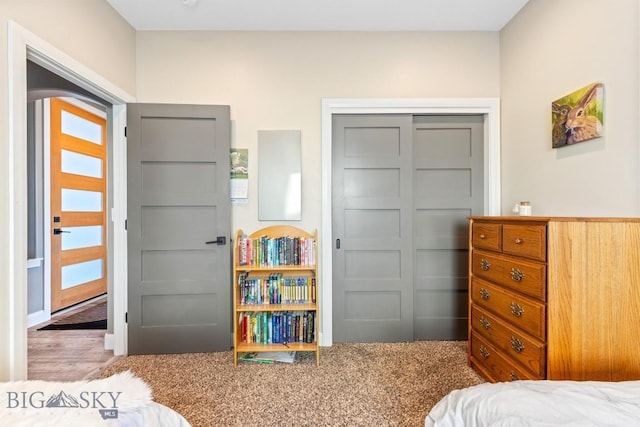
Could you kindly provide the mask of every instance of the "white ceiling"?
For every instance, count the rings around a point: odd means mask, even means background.
[[[499,31],[530,0],[308,0],[107,0],[136,30],[243,30],[250,31],[271,30],[294,31]]]

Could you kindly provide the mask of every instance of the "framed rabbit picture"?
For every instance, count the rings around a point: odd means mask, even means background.
[[[604,85],[600,83],[593,83],[552,102],[552,148],[557,148],[600,137],[603,131],[603,119]]]

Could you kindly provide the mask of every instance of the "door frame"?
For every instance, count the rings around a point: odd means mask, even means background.
[[[320,267],[321,293],[321,323],[320,346],[331,346],[333,342],[332,301],[332,235],[332,121],[333,115],[348,114],[438,114],[445,115],[480,114],[484,116],[485,143],[484,148],[485,195],[484,207],[487,215],[499,215],[501,210],[500,145],[500,98],[335,98],[323,98],[321,116],[321,163],[322,173],[321,242],[321,257],[322,263]]]
[[[12,21],[8,21],[8,111],[7,122],[10,171],[8,216],[10,233],[8,237],[9,254],[8,265],[9,292],[8,335],[3,341],[8,342],[7,354],[0,354],[0,359],[8,360],[8,375],[10,381],[27,380],[27,177],[27,156],[26,149],[27,121],[27,89],[26,60],[30,60],[71,82],[91,92],[112,104],[112,126],[108,128],[108,141],[112,146],[113,158],[111,187],[113,196],[113,206],[108,214],[113,224],[113,247],[111,252],[113,257],[113,336],[105,335],[105,347],[113,346],[115,355],[126,354],[127,348],[126,326],[125,322],[127,277],[126,250],[127,245],[125,225],[126,213],[126,140],[123,130],[126,123],[126,104],[136,100],[133,96],[34,34]]]
[[[49,99],[42,99],[36,102],[36,126],[40,126],[42,129],[41,133],[43,138],[43,152],[41,161],[43,169],[43,218],[50,218],[50,181],[50,104]],[[51,253],[51,232],[50,221],[43,221],[43,231],[44,235],[43,244],[43,258],[37,265],[42,266],[44,274],[43,282],[44,286],[43,298],[44,297],[43,309],[34,313],[28,314],[27,323],[28,328],[51,319],[51,263],[45,260],[50,259]],[[65,102],[74,105],[108,121],[107,113],[78,98],[62,97]]]

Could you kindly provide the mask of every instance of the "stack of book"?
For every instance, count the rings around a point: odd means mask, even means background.
[[[316,303],[316,279],[310,272],[306,273],[273,273],[269,274],[258,272],[243,272],[238,277],[239,296],[241,305],[252,304],[293,304]]]
[[[238,259],[239,265],[246,266],[313,266],[316,262],[316,244],[315,239],[311,238],[297,237],[290,237],[286,236],[274,238],[263,237],[257,238],[250,238],[244,234],[239,236],[238,247]]]
[[[239,327],[241,334],[241,342],[247,343],[270,344],[307,343],[311,343],[315,342],[315,311],[307,311],[305,312],[246,312],[240,313],[239,320]]]

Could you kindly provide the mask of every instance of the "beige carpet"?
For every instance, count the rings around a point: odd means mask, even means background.
[[[195,427],[230,426],[421,426],[430,408],[451,390],[481,383],[483,379],[467,366],[467,342],[424,341],[426,342],[375,344],[336,344],[329,348],[321,348],[320,366],[316,366],[312,353],[302,354],[295,364],[281,364],[267,365],[243,363],[234,368],[232,352],[196,354],[125,357],[103,372],[102,377],[128,369],[146,381],[153,389],[154,400],[179,412]]]

